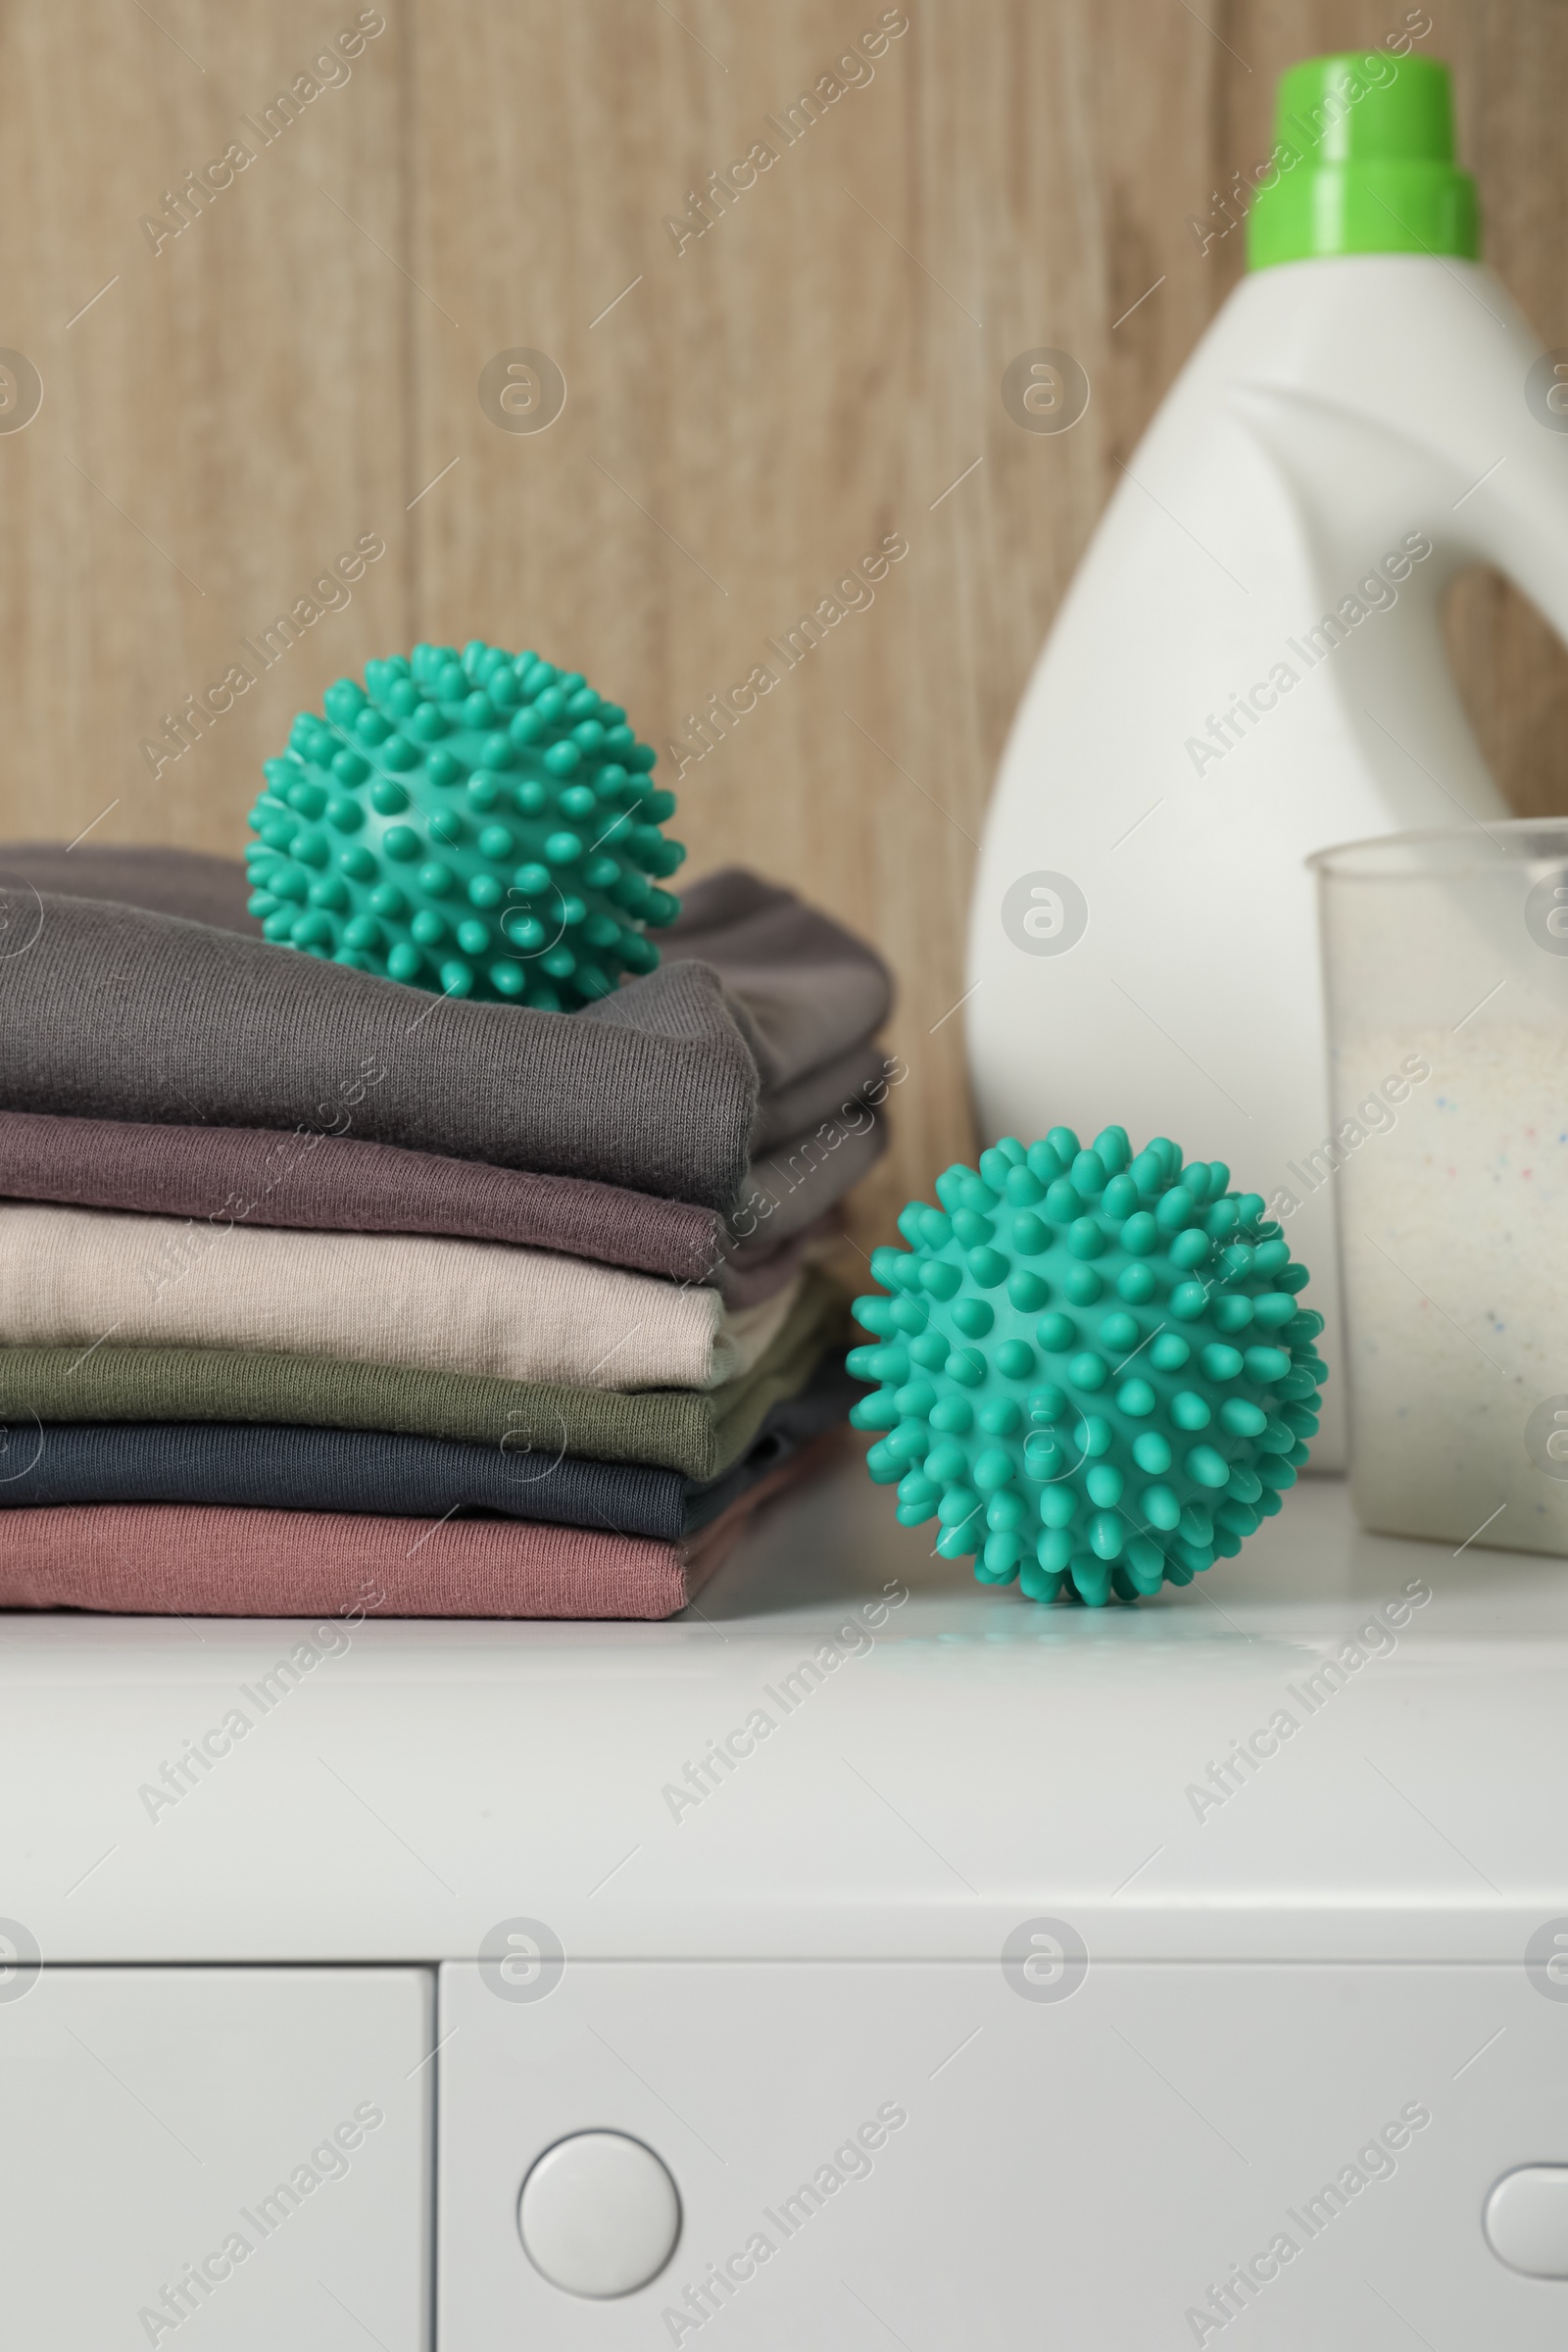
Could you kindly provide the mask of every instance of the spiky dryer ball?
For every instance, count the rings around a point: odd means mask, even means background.
[[[572,1009],[658,964],[659,952],[642,927],[671,922],[680,903],[648,878],[672,875],[686,853],[659,829],[676,803],[650,778],[657,755],[576,672],[564,672],[529,652],[514,656],[474,639],[463,652],[421,643],[411,656],[367,663],[364,685],[344,677],[326,690],[323,715],[301,713],[284,756],[265,762],[266,789],[251,812],[251,906],[268,938],[368,971],[459,997],[508,999],[550,1009]]]
[[[1324,1318],[1297,1304],[1307,1279],[1257,1194],[1232,1194],[1223,1162],[1182,1164],[1177,1146],[1159,1137],[1134,1157],[1124,1129],[1108,1127],[1088,1151],[1060,1126],[1028,1149],[1009,1137],[982,1154],[980,1172],[956,1164],[936,1181],[941,1209],[910,1202],[897,1222],[910,1249],[879,1248],[871,1271],[892,1295],[859,1298],[854,1312],[878,1343],[851,1352],[850,1370],[877,1388],[851,1412],[858,1426],[885,1433],[867,1455],[872,1479],[898,1486],[900,1523],[912,1527],[937,1516],[943,1557],[975,1556],[975,1576],[1044,1601],[1074,1592],[1093,1605],[1188,1583],[1278,1510],[1318,1425],[1317,1393],[1327,1370],[1314,1348]]]

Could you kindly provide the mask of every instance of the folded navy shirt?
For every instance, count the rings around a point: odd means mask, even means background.
[[[177,1503],[341,1512],[431,1519],[481,1513],[679,1542],[715,1518],[750,1488],[846,1416],[863,1388],[845,1372],[842,1350],[825,1356],[804,1391],[773,1405],[747,1453],[719,1480],[700,1486],[674,1470],[417,1436],[275,1425],[212,1423],[10,1424],[0,1447],[0,1508],[115,1503]]]

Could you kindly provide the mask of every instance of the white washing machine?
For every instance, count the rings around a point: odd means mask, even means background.
[[[673,2344],[722,2352],[931,2352],[1020,2344],[1119,2352],[1185,2346],[1557,2352],[1568,2338],[1568,1566],[1543,1558],[1365,1538],[1334,1482],[1306,1482],[1235,1562],[1138,1609],[1048,1609],[961,1583],[852,1464],[780,1509],[688,1616],[668,1625],[189,1622],[13,1616],[0,1623],[0,2341],[32,2352],[610,2352]]]

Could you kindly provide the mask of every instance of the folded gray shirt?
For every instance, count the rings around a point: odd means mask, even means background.
[[[889,975],[874,952],[791,895],[732,869],[689,890],[682,919],[663,933],[666,960],[654,972],[571,1015],[439,997],[266,943],[247,911],[240,864],[178,850],[21,844],[0,850],[0,1103],[16,1109],[170,1124],[314,1128],[514,1167],[587,1177],[726,1210],[742,1196],[751,1152],[789,1142],[797,1120],[817,1108],[809,1077],[818,1072],[825,1118],[890,999]],[[807,1186],[817,1215],[833,1187]],[[671,959],[689,939],[705,960]],[[767,1117],[774,1098],[788,1113],[782,1130]]]

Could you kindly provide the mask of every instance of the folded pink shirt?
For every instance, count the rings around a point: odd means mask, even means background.
[[[31,1507],[8,1513],[0,1539],[0,1609],[73,1608],[97,1612],[323,1619],[345,1615],[447,1618],[662,1619],[679,1612],[724,1562],[757,1510],[819,1465],[838,1435],[832,1432],[748,1490],[719,1517],[680,1544],[521,1520],[449,1518],[441,1522],[306,1511],[143,1504]]]

